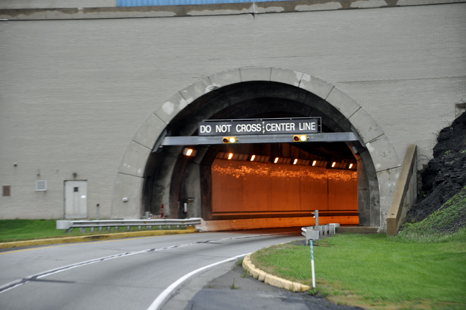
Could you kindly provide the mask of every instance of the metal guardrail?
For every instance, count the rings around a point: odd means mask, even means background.
[[[306,244],[309,244],[309,240],[318,240],[323,237],[328,237],[336,233],[336,227],[340,227],[340,224],[336,223],[331,223],[323,225],[319,225],[319,210],[315,210],[314,214],[315,220],[315,226],[310,226],[301,228],[302,232],[301,234],[306,237]]]
[[[64,229],[68,232],[70,232],[72,228],[80,228],[80,232],[84,232],[84,228],[89,228],[92,233],[96,227],[101,232],[105,227],[109,232],[113,226],[116,230],[120,227],[127,227],[128,232],[133,227],[137,226],[139,230],[144,226],[148,229],[152,229],[152,226],[159,226],[159,230],[164,226],[168,226],[169,230],[173,226],[179,227],[184,226],[185,227],[199,225],[201,224],[201,218],[192,218],[188,219],[154,219],[132,220],[62,220],[56,220],[56,230]]]
[[[301,234],[306,237],[306,244],[309,244],[309,240],[318,240],[324,237],[328,237],[336,233],[336,227],[340,227],[340,224],[336,223],[331,223],[329,224],[316,226],[312,226],[306,227],[301,228],[302,232]]]

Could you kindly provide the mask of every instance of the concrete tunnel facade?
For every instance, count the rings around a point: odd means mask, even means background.
[[[186,136],[196,135],[198,123],[205,119],[240,119],[271,115],[275,117],[306,116],[320,116],[326,129],[335,132],[355,132],[360,138],[360,142],[348,142],[347,147],[352,151],[357,164],[357,208],[359,225],[380,227],[384,231],[386,217],[400,169],[400,161],[389,140],[381,128],[361,106],[346,94],[332,85],[309,74],[280,68],[257,68],[247,67],[214,74],[203,79],[181,90],[163,103],[160,108],[152,113],[134,136],[120,164],[114,185],[111,214],[115,218],[139,218],[146,210],[157,215],[163,203],[166,217],[179,218],[179,202],[191,197],[188,214],[210,220],[222,220],[212,214],[212,180],[211,167],[219,151],[207,146],[199,147],[197,155],[193,160],[181,155],[183,146],[165,147],[157,152],[153,152],[154,146],[159,143],[167,130],[173,135]],[[294,215],[290,213],[281,216],[284,220],[306,218],[306,214]],[[242,216],[250,219],[255,216]],[[296,226],[303,224],[295,221]]]

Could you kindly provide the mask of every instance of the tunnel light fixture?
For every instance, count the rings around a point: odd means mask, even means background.
[[[225,145],[226,144],[236,143],[237,141],[236,137],[223,137],[222,141]]]
[[[293,164],[294,165],[296,165],[298,163],[298,159],[294,159]]]
[[[312,163],[312,166],[315,166],[317,162],[315,159]]]
[[[337,162],[333,162],[331,166],[333,169],[335,167],[336,163]]]
[[[354,164],[350,163],[348,168],[350,169],[354,166],[352,165]]]
[[[306,142],[308,139],[307,135],[294,135],[293,137],[293,141],[296,142]]]
[[[196,156],[197,150],[192,148],[184,148],[182,152],[182,154],[188,157],[192,157]]]
[[[254,161],[254,160],[256,156],[254,155],[252,155],[250,159],[251,162]]]
[[[274,163],[278,163],[279,159],[279,157],[277,157],[274,159]]]
[[[229,153],[228,158],[228,160],[231,160],[233,157],[233,153]]]

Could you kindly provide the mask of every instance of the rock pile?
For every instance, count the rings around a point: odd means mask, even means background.
[[[430,160],[426,168],[421,172],[422,186],[419,197],[426,197],[411,208],[408,214],[408,219],[413,220],[417,222],[422,220],[437,210],[446,202],[466,186],[466,112],[461,115],[449,126],[441,130],[437,139],[437,144],[433,150],[434,159]]]

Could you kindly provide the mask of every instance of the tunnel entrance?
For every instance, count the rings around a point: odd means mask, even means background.
[[[314,210],[319,210],[321,215],[341,224],[352,224],[371,225],[378,217],[371,206],[370,179],[375,179],[375,172],[369,155],[364,157],[365,147],[357,141],[331,143],[325,142],[247,144],[230,145],[192,145],[156,147],[162,143],[161,137],[146,165],[143,193],[144,209],[153,214],[161,214],[163,205],[164,216],[174,218],[201,217],[205,220],[225,220],[255,218],[311,217]],[[166,130],[165,137],[198,136],[198,123],[213,119],[230,119],[314,117],[321,117],[322,133],[343,133],[352,131],[352,126],[341,113],[316,95],[290,85],[268,82],[247,82],[224,87],[202,96],[183,109],[170,123]],[[196,156],[185,156],[188,148],[195,150]]]
[[[385,136],[365,137],[345,142],[331,143],[317,142],[296,144],[292,143],[274,143],[230,145],[191,144],[164,146],[162,142],[166,137],[198,137],[198,124],[206,120],[235,119],[321,117],[323,133],[341,134],[351,132],[356,135],[361,132],[355,129],[347,116],[350,111],[338,109],[325,98],[333,94],[343,95],[318,81],[311,85],[324,86],[325,96],[322,89],[315,89],[315,93],[308,88],[279,82],[256,80],[227,84],[214,88],[189,100],[184,99],[200,85],[204,88],[205,82],[201,82],[182,91],[164,104],[137,134],[134,141],[141,141],[149,128],[156,128],[159,132],[154,140],[152,152],[148,154],[141,178],[141,214],[148,212],[159,216],[163,210],[165,218],[201,217],[206,220],[265,219],[309,217],[315,208],[329,216],[333,216],[332,222],[370,226],[379,226],[381,221],[378,173],[372,160],[371,153],[363,141],[375,141]],[[132,152],[123,159],[121,173],[116,184],[116,197],[123,195],[118,190],[130,182],[139,182],[137,178],[126,176],[123,172],[135,170],[128,162],[139,147],[135,145]],[[355,105],[351,114],[363,120],[371,120]],[[115,210],[123,214],[125,206],[118,203]],[[160,132],[157,121],[161,119],[166,123]],[[193,149],[195,156],[186,156],[186,149]],[[335,97],[332,102],[341,102],[345,97]],[[344,103],[345,109],[353,103]],[[250,160],[254,154],[258,159]]]

